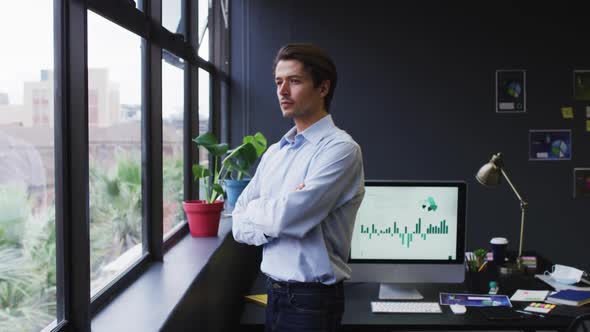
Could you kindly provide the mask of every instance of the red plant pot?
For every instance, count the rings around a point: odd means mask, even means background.
[[[183,207],[188,220],[189,228],[190,232],[193,237],[200,237],[217,236],[219,223],[221,215],[224,205],[224,201],[217,200],[213,203],[208,204],[203,200],[193,200],[189,201],[183,201]]]

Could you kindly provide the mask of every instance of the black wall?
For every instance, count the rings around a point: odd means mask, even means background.
[[[504,154],[508,175],[530,204],[526,218],[524,248],[536,250],[555,262],[572,265],[590,270],[590,261],[585,254],[590,250],[590,199],[573,199],[573,167],[590,167],[590,133],[585,131],[585,104],[573,102],[572,69],[590,69],[588,9],[562,3],[526,5],[506,2],[473,2],[417,1],[407,2],[387,1],[317,1],[235,0],[231,2],[232,49],[231,137],[235,145],[243,135],[261,131],[274,143],[292,126],[291,121],[282,118],[275,92],[271,67],[274,56],[279,47],[288,42],[310,42],[318,44],[332,54],[338,68],[339,80],[331,111],[337,125],[349,132],[362,147],[367,179],[459,179],[468,181],[467,250],[486,247],[491,236],[506,236],[511,241],[510,248],[516,250],[518,245],[520,210],[518,201],[506,183],[494,189],[483,188],[474,178],[474,174],[496,151]],[[528,129],[571,129],[573,134],[573,156],[571,161],[528,161]],[[495,73],[496,69],[525,69],[527,77],[527,112],[523,114],[495,114]],[[560,106],[575,106],[575,119],[561,119]]]

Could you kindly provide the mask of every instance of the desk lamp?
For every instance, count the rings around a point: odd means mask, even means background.
[[[521,216],[520,235],[518,256],[515,264],[508,264],[504,267],[500,267],[500,272],[505,273],[524,272],[524,266],[521,259],[522,255],[523,233],[524,228],[525,212],[528,204],[518,192],[510,180],[505,171],[501,153],[492,155],[491,160],[480,168],[476,175],[477,181],[483,185],[489,187],[497,186],[501,181],[501,175],[504,177],[519,200],[521,209]]]

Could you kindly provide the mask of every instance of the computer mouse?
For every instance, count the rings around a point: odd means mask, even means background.
[[[459,315],[465,314],[467,310],[466,306],[458,304],[453,304],[449,306],[451,310],[454,314]]]

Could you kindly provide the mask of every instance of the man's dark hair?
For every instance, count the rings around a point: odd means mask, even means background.
[[[324,105],[327,112],[329,112],[329,107],[334,94],[337,82],[337,74],[336,67],[333,61],[324,50],[311,44],[297,43],[292,43],[284,46],[278,51],[273,64],[273,74],[275,73],[276,67],[279,61],[284,60],[297,60],[303,63],[305,71],[311,74],[314,85],[317,88],[323,80],[330,80],[330,88],[324,100]]]

